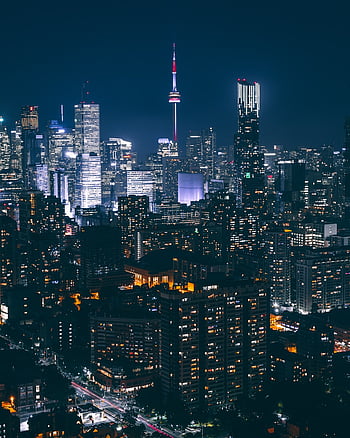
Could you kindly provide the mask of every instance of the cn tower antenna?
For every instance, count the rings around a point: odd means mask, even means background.
[[[176,45],[177,44],[173,43],[173,47],[172,68],[172,90],[169,94],[169,103],[173,105],[173,142],[177,144],[177,104],[181,102],[181,96],[177,89],[176,77],[177,73],[176,64]]]

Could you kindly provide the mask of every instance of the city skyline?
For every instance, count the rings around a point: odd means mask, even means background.
[[[146,8],[137,2],[134,10],[125,5],[94,9],[77,3],[66,9],[64,4],[51,15],[40,2],[29,7],[23,5],[23,14],[19,17],[8,4],[2,13],[9,18],[4,24],[4,55],[9,67],[2,71],[2,86],[0,92],[0,112],[5,118],[5,123],[11,126],[18,116],[22,105],[39,105],[42,123],[59,117],[59,105],[65,104],[66,118],[72,124],[74,104],[79,103],[81,83],[90,79],[93,99],[101,106],[102,138],[117,136],[131,140],[142,157],[155,149],[158,137],[172,137],[171,109],[166,99],[171,85],[171,44],[177,42],[178,86],[183,96],[179,113],[179,142],[182,149],[188,130],[214,126],[218,134],[218,144],[232,144],[236,124],[235,97],[235,85],[237,78],[242,77],[259,82],[262,86],[261,145],[283,144],[288,147],[306,146],[318,147],[325,143],[340,147],[343,143],[343,126],[345,117],[349,114],[350,89],[345,86],[348,62],[343,55],[347,49],[346,35],[342,21],[346,15],[320,8],[316,10],[312,4],[304,5],[301,14],[297,4],[286,15],[271,6],[249,8],[249,31],[244,27],[249,7],[230,5],[212,11],[205,4],[198,9],[195,1],[186,11],[181,1],[174,12],[169,6],[152,4]],[[22,43],[30,38],[30,51]],[[16,18],[16,26],[12,25],[11,17]]]
[[[200,2],[87,2],[21,2],[2,7],[2,65],[0,81],[0,438],[84,437],[143,438],[244,438],[251,437],[292,438],[349,438],[347,417],[350,407],[350,91],[346,74],[349,69],[347,23],[350,7],[327,9],[313,2],[286,4],[261,3],[227,4]]]

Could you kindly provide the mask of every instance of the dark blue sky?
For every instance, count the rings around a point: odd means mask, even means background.
[[[348,26],[350,7],[345,1],[328,3],[327,7],[316,1],[273,2],[185,1],[116,1],[26,2],[20,0],[13,5],[2,5],[1,33],[2,45],[0,77],[0,113],[11,123],[18,117],[21,105],[39,104],[42,127],[49,118],[57,118],[60,103],[66,106],[67,118],[71,125],[72,105],[80,100],[80,84],[88,78],[95,101],[101,104],[102,137],[119,136],[132,140],[141,155],[155,149],[157,137],[171,136],[171,110],[166,98],[171,88],[171,44],[176,39],[178,64],[178,87],[183,96],[179,111],[179,130],[182,143],[188,130],[216,126],[220,144],[231,144],[236,124],[235,102],[236,80],[240,76],[261,83],[262,101],[261,143],[265,145],[282,144],[289,146],[318,146],[324,143],[342,145],[344,119],[350,112],[350,42]]]

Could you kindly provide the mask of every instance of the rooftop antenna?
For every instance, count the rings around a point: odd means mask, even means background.
[[[89,81],[87,80],[83,82],[81,89],[81,103],[89,103],[91,100],[90,96]]]

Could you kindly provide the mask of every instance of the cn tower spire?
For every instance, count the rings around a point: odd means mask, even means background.
[[[176,45],[177,44],[173,43],[173,47],[172,68],[172,90],[169,94],[169,103],[173,105],[173,142],[177,144],[177,105],[181,100],[181,96],[177,89],[176,78],[177,73],[176,64]]]

